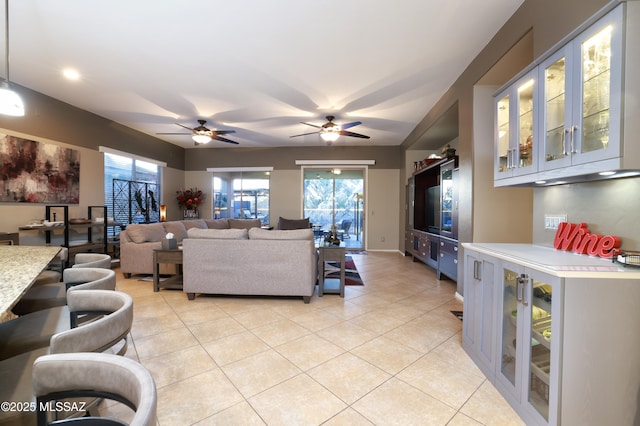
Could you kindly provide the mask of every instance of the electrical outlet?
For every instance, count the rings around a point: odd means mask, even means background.
[[[557,230],[561,222],[567,222],[567,214],[554,214],[556,215],[549,214],[545,214],[544,219],[544,229],[551,230]]]

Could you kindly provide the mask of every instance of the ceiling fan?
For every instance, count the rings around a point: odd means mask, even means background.
[[[212,130],[206,127],[205,126],[206,120],[201,119],[197,121],[200,125],[194,128],[191,128],[178,123],[175,124],[191,131],[192,137],[196,146],[208,143],[213,139],[223,142],[234,144],[240,144],[237,142],[220,136],[226,134],[235,133],[235,130]],[[188,133],[156,133],[159,135],[183,135]]]
[[[290,136],[291,137],[295,137],[319,133],[322,139],[329,144],[337,140],[339,136],[347,136],[368,139],[371,137],[364,135],[348,131],[346,129],[362,124],[360,121],[353,122],[340,125],[333,122],[336,117],[329,115],[325,118],[329,121],[321,126],[309,123],[303,122],[300,123],[320,129],[315,132],[306,133]]]

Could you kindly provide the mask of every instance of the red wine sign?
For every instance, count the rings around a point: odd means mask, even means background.
[[[554,247],[559,250],[570,251],[580,254],[584,254],[606,258],[611,258],[614,254],[614,250],[620,247],[621,241],[619,237],[615,236],[605,236],[590,233],[586,223],[574,224],[565,222],[561,222],[557,230],[554,240]]]

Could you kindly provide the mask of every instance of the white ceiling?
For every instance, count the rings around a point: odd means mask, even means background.
[[[289,136],[316,130],[299,122],[324,123],[326,114],[335,115],[337,124],[355,121],[364,123],[348,130],[370,136],[370,140],[342,137],[333,145],[399,145],[524,0],[403,0],[387,1],[357,0],[243,0],[120,0],[98,1],[76,0],[12,0],[10,4],[10,77],[11,81],[150,135],[183,130],[176,123],[195,127],[198,119],[205,119],[211,128],[237,131],[227,137],[239,142],[241,147],[261,147],[322,145],[318,135],[293,138]],[[160,137],[164,140],[188,148],[195,146],[188,135]],[[64,67],[72,67],[82,74],[80,80],[72,83],[61,76]],[[213,141],[206,147],[229,147],[234,145]]]

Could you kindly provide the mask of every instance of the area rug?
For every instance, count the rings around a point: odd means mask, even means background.
[[[351,256],[345,256],[345,285],[364,285],[364,284],[357,270],[354,262]],[[329,261],[331,262],[326,262],[325,269],[325,277],[330,278],[340,279],[340,270],[338,262]]]

